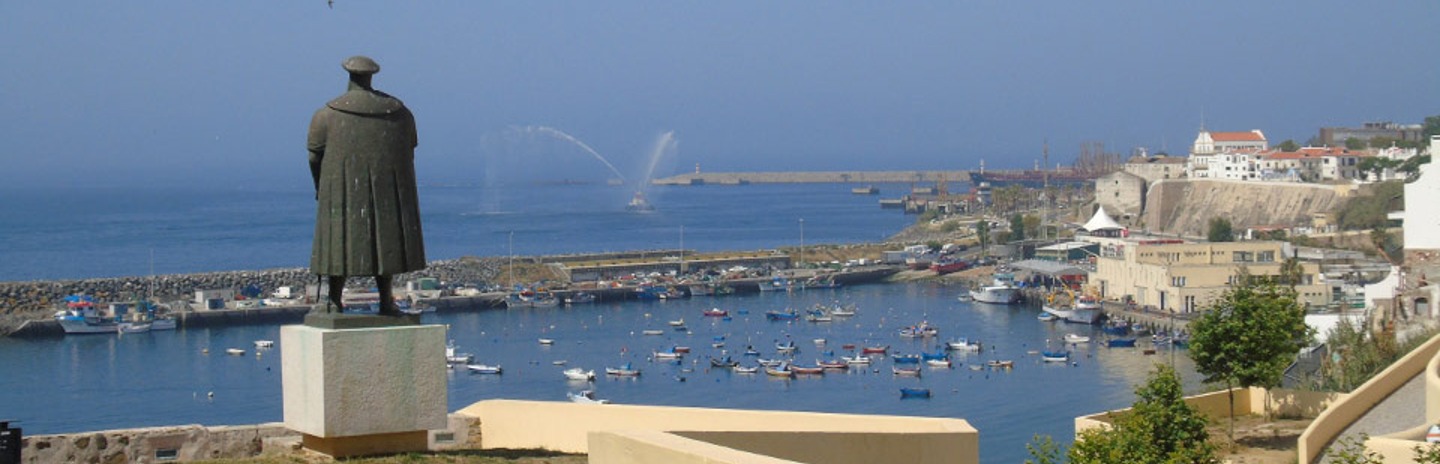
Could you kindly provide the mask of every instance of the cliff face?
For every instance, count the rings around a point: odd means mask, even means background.
[[[1236,181],[1183,179],[1179,180],[1164,180],[1151,184],[1146,196],[1146,205],[1142,217],[1143,223],[1148,230],[1191,236],[1203,236],[1207,233],[1209,220],[1213,217],[1229,218],[1238,234],[1250,226],[1311,224],[1311,213],[1335,211],[1347,199],[1332,186],[1309,184],[1242,182]]]

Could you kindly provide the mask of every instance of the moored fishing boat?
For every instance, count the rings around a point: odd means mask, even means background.
[[[764,281],[757,283],[760,292],[764,292],[783,291],[787,291],[791,289],[791,285],[788,279],[781,277],[775,277],[768,281]]]
[[[87,295],[70,295],[64,298],[65,308],[55,313],[54,318],[61,326],[66,334],[83,334],[116,333],[120,330],[113,314],[104,314],[97,308],[93,298]]]
[[[820,375],[824,373],[824,368],[819,366],[811,367],[790,365],[790,370],[798,375]]]
[[[567,395],[572,402],[583,404],[608,404],[610,400],[595,398],[593,390],[585,390],[577,393],[567,393]]]
[[[1090,337],[1071,333],[1067,334],[1063,337],[1064,342],[1071,344],[1088,343],[1091,339]]]
[[[1070,352],[1066,351],[1059,352],[1043,351],[1041,355],[1042,361],[1047,362],[1067,362],[1070,358]]]
[[[775,321],[782,320],[795,320],[799,315],[792,309],[787,308],[786,310],[782,311],[772,310],[765,313],[767,320]]]
[[[930,367],[947,368],[952,367],[952,362],[947,359],[930,359],[925,361],[925,364]]]
[[[632,200],[626,205],[626,210],[632,212],[651,212],[656,209],[649,203],[644,194],[643,191],[636,191],[632,197]]]
[[[766,366],[764,369],[767,375],[778,377],[793,377],[795,373],[786,362],[782,362],[774,366]]]
[[[848,363],[842,360],[840,361],[831,361],[817,360],[816,365],[822,368],[827,369],[834,369],[843,370],[848,369]]]
[[[641,375],[641,370],[633,368],[632,364],[628,362],[617,368],[606,367],[605,370],[606,375],[625,377],[633,377]]]
[[[946,349],[953,351],[970,352],[979,352],[982,350],[983,344],[977,341],[971,341],[965,338],[960,338],[946,343]]]
[[[1014,364],[1013,360],[992,360],[986,362],[985,366],[992,368],[1013,368]]]
[[[576,368],[567,369],[562,372],[568,380],[583,381],[594,380],[595,374],[593,370],[589,370],[587,371],[577,367]]]
[[[864,354],[883,354],[887,353],[889,349],[889,345],[885,345],[883,346],[875,346],[873,347],[869,346],[862,348],[861,352]]]
[[[503,369],[498,365],[474,364],[467,364],[466,366],[472,373],[481,374],[487,374],[498,375],[503,373]]]
[[[256,348],[270,348],[274,346],[274,340],[255,340],[253,343]]]
[[[1042,307],[1044,311],[1068,322],[1086,324],[1094,324],[1098,322],[1102,313],[1102,306],[1098,299],[1090,295],[1083,295],[1077,296],[1072,293],[1066,292],[1064,293],[1052,293]]]
[[[901,398],[927,398],[931,397],[931,393],[930,389],[922,388],[915,388],[904,387],[900,388]]]
[[[713,309],[706,310],[702,312],[702,316],[707,317],[724,317],[729,315],[728,311],[723,309],[715,308],[711,308]]]
[[[151,330],[151,324],[148,322],[122,322],[117,324],[117,332],[123,334],[146,333]]]
[[[1123,339],[1117,338],[1115,339],[1111,339],[1107,341],[1107,347],[1135,347],[1137,340],[1134,338],[1127,338]]]
[[[918,364],[921,360],[920,355],[914,354],[909,354],[907,355],[897,355],[893,356],[892,361],[896,364]]]
[[[918,377],[922,375],[922,370],[918,367],[908,368],[904,368],[892,366],[892,374],[898,376],[903,376]]]
[[[980,287],[969,291],[972,300],[976,302],[995,304],[1012,304],[1018,302],[1020,298],[1019,290],[1014,283],[1014,275],[1009,273],[997,273],[992,276],[992,284]]]
[[[760,367],[756,366],[744,367],[746,366],[736,366],[732,368],[733,372],[741,374],[753,374],[759,371]]]
[[[595,302],[598,298],[596,294],[588,292],[576,292],[565,298],[565,304],[586,304]]]
[[[847,364],[864,365],[872,363],[872,358],[862,355],[855,355],[857,356],[845,357],[840,358]]]

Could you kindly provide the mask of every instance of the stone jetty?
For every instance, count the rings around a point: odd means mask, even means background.
[[[57,303],[67,295],[82,293],[93,296],[99,301],[123,301],[146,295],[154,295],[153,301],[166,302],[192,299],[196,289],[239,289],[253,285],[267,292],[286,286],[301,288],[316,283],[316,277],[306,268],[285,268],[253,271],[230,271],[201,273],[48,281],[0,282],[0,336],[9,333],[26,320],[42,319],[55,310]],[[424,277],[432,277],[445,282],[471,283],[492,282],[506,264],[506,258],[485,258],[465,257],[460,259],[432,261],[425,270],[397,276],[397,284]],[[351,279],[353,285],[365,283]]]

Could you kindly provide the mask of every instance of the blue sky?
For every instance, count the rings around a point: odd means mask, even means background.
[[[0,182],[13,187],[67,182],[150,182],[199,185],[308,184],[303,137],[312,111],[345,88],[339,61],[353,54],[368,54],[383,66],[374,85],[405,100],[417,116],[421,140],[416,166],[423,182],[462,182],[507,175],[497,169],[609,170],[576,147],[532,138],[502,142],[511,126],[548,126],[573,134],[630,175],[646,163],[658,136],[672,130],[679,145],[665,153],[660,175],[700,165],[707,170],[972,169],[984,158],[988,167],[1029,167],[1048,138],[1053,163],[1073,160],[1083,141],[1098,141],[1117,152],[1140,146],[1184,152],[1202,119],[1213,130],[1264,129],[1273,141],[1311,138],[1319,127],[1377,120],[1415,122],[1440,112],[1440,61],[1429,56],[1440,39],[1440,2],[1425,0],[1361,3],[1328,0],[1260,2],[1049,1],[863,2],[403,2],[306,0],[279,2],[0,2]]]

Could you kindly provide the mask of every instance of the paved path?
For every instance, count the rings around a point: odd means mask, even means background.
[[[1374,407],[1339,435],[1326,450],[1322,463],[1331,462],[1328,456],[1330,449],[1336,447],[1343,440],[1363,433],[1373,436],[1398,432],[1425,424],[1425,405],[1423,371]]]

